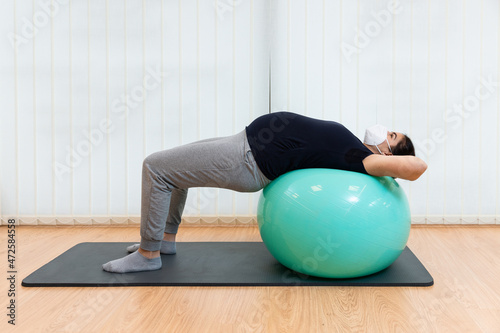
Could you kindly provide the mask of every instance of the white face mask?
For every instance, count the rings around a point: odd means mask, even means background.
[[[384,126],[376,124],[366,129],[365,134],[364,143],[368,144],[369,145],[373,145],[376,147],[380,154],[383,154],[377,146],[385,141],[387,141],[390,152],[392,153],[392,150],[389,143],[387,139],[387,135],[388,129]]]

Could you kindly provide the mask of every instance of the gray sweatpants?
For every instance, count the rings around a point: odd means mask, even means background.
[[[247,140],[245,130],[235,135],[198,141],[171,149],[157,152],[150,155],[143,161],[142,178],[141,223],[141,248],[150,251],[156,251],[160,249],[163,233],[177,233],[188,192],[188,188],[195,187],[212,187],[229,189],[241,192],[255,192],[269,184],[270,180],[265,177],[259,169],[255,161]]]

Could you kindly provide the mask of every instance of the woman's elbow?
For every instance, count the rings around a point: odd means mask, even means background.
[[[428,166],[427,165],[423,160],[419,159],[419,161],[418,165],[416,165],[414,172],[409,180],[414,181],[416,180],[426,171]]]

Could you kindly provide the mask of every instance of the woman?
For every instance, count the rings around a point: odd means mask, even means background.
[[[364,144],[342,125],[336,122],[315,119],[288,112],[278,112],[261,116],[255,120],[241,132],[233,136],[204,140],[151,154],[144,160],[142,176],[141,223],[141,243],[130,246],[126,249],[133,253],[123,258],[111,261],[102,266],[105,271],[121,273],[161,269],[160,254],[176,254],[175,239],[187,195],[188,187],[214,187],[230,189],[241,192],[254,192],[260,190],[280,175],[292,170],[308,168],[331,168],[359,172],[375,176],[389,176],[411,180],[417,180],[427,167],[424,161],[414,156],[415,152],[411,140],[402,133],[389,132],[383,126],[377,125],[367,129]]]

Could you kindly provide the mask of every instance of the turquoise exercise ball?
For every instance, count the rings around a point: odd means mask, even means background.
[[[307,275],[326,278],[352,278],[373,274],[390,266],[398,257],[404,249],[409,237],[411,222],[409,205],[404,191],[392,177],[376,177],[354,172],[330,169],[304,169],[289,172],[277,178],[264,188],[259,200],[257,214],[259,229],[262,239],[270,253],[283,265],[290,269]]]

